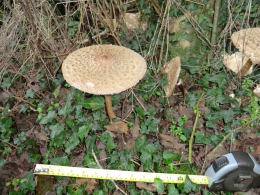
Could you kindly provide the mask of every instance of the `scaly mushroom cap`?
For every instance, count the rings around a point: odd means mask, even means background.
[[[121,46],[109,45],[95,45],[79,49],[73,52],[67,56],[62,65],[62,72],[65,80],[71,85],[79,90],[93,94],[102,95],[106,95],[118,93],[130,88],[137,84],[141,80],[144,75],[146,71],[146,61],[142,56],[135,52],[127,48]]]
[[[255,64],[260,63],[260,28],[250,28],[248,29],[244,29],[239,31],[232,34],[231,39],[236,48],[237,48],[248,57],[250,58],[253,64]]]

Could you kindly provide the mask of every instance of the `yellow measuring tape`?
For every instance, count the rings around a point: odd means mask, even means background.
[[[34,171],[34,174],[44,175],[63,176],[71,177],[90,178],[96,179],[115,180],[127,181],[140,182],[154,182],[154,178],[159,178],[165,183],[183,183],[187,175],[193,183],[200,184],[209,184],[208,178],[207,176],[199,175],[172,174],[166,173],[139,172],[135,171],[130,171],[112,170],[104,169],[86,168],[76,167],[62,166],[52,165],[40,164],[36,164]]]

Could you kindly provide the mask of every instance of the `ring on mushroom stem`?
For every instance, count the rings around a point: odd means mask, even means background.
[[[111,122],[116,117],[112,109],[112,104],[110,95],[122,92],[134,86],[142,79],[145,74],[147,68],[145,59],[140,55],[132,50],[125,47],[112,45],[92,45],[94,46],[85,47],[77,50],[68,55],[64,61],[62,65],[62,72],[65,80],[72,86],[84,92],[99,95],[105,95],[106,107],[109,118]]]

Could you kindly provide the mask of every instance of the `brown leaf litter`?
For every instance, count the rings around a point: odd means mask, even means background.
[[[118,122],[113,122],[110,124],[105,126],[106,130],[113,132],[122,133],[126,134],[128,132],[128,128],[127,124],[122,121],[116,121]]]

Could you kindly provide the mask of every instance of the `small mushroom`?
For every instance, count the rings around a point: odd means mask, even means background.
[[[244,66],[241,66],[241,68],[238,73],[238,76],[245,76],[251,68],[254,65],[260,63],[260,28],[250,28],[248,29],[244,29],[236,32],[232,34],[231,39],[236,48],[244,55],[249,58],[245,61]]]
[[[138,83],[142,79],[145,74],[147,68],[145,59],[137,53],[127,48],[121,46],[109,45],[92,45],[94,46],[85,47],[77,50],[68,55],[64,61],[62,65],[62,71],[64,78],[69,84],[78,89],[84,92],[92,94],[101,95],[105,95],[106,108],[109,118],[111,122],[116,117],[112,109],[111,97],[110,95],[119,93],[132,87]]]
[[[168,84],[164,86],[163,87],[167,98],[171,96],[173,92],[179,76],[181,70],[181,66],[180,57],[178,56],[172,59],[164,65],[163,71],[161,71],[167,75]]]

